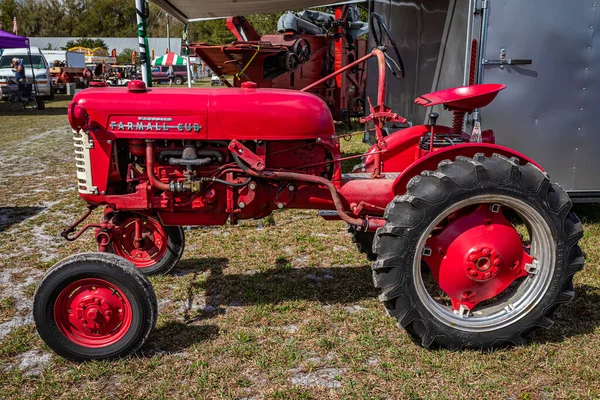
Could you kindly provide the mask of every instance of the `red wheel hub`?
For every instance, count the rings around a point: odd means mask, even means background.
[[[114,250],[116,254],[131,261],[139,268],[147,268],[157,263],[166,254],[168,243],[168,238],[163,226],[156,220],[152,218],[128,218],[123,223],[120,229],[115,229],[114,240]],[[141,229],[138,227],[140,235],[136,234],[136,223],[141,224]]]
[[[132,319],[132,311],[130,303],[122,291],[112,284],[104,280],[95,278],[86,278],[75,281],[61,291],[56,300],[54,310],[54,318],[59,329],[69,340],[83,347],[96,348],[109,346],[120,340],[130,328]]]
[[[428,239],[423,259],[428,265],[439,287],[450,297],[453,309],[457,311],[471,310],[479,303],[497,296],[505,290],[517,279],[528,275],[527,266],[532,266],[535,259],[525,252],[521,238],[513,226],[503,215],[499,205],[481,204],[473,211],[460,215],[454,214],[447,225],[440,230],[434,231],[434,235]]]

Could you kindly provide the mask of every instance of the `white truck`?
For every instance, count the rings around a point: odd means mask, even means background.
[[[0,93],[2,98],[6,98],[9,92],[16,84],[14,72],[11,65],[13,57],[22,60],[25,70],[26,81],[32,84],[34,73],[37,89],[37,95],[44,99],[52,98],[54,95],[48,63],[39,48],[35,47],[30,47],[31,59],[27,48],[5,49],[0,57]]]

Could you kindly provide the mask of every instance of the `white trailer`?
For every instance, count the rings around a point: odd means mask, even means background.
[[[72,52],[64,50],[42,50],[42,52],[47,61],[50,66],[54,66],[56,61],[64,66],[71,68],[85,68],[85,57],[84,53],[78,52]]]
[[[388,80],[386,103],[416,124],[423,123],[431,110],[416,105],[413,101],[419,95],[440,89],[468,84],[473,70],[475,83],[500,83],[508,86],[494,102],[482,110],[480,116],[483,128],[495,130],[497,143],[513,148],[536,160],[570,195],[575,202],[600,202],[600,178],[597,161],[600,150],[600,136],[595,131],[595,115],[600,108],[600,77],[597,73],[600,57],[600,52],[595,51],[600,33],[600,13],[596,12],[599,1],[543,0],[373,0],[371,10],[384,16],[406,64],[406,79],[401,82],[392,78]],[[376,77],[369,76],[367,92],[370,97],[376,90]],[[440,123],[447,124],[451,116],[439,108],[434,110],[440,113]],[[473,39],[477,51],[471,63]]]

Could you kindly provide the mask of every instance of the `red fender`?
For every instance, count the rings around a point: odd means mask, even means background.
[[[383,173],[398,172],[403,171],[417,159],[419,158],[420,152],[418,147],[419,139],[430,131],[430,127],[426,125],[420,125],[399,130],[385,137],[386,146],[385,151],[381,154],[381,158],[383,165]],[[374,153],[380,150],[375,144],[365,153],[364,164],[365,172],[372,172],[374,165]],[[450,128],[442,126],[436,127],[438,133],[450,133]]]
[[[418,144],[422,137],[430,132],[431,128],[429,125],[417,125],[412,127],[399,130],[384,138],[386,145],[385,152],[381,153],[381,158],[383,165],[382,170],[384,173],[401,172],[405,170],[417,160],[422,158],[423,151],[419,149]],[[364,162],[364,172],[372,172],[374,168],[374,153],[380,150],[375,144],[366,152]],[[483,143],[495,143],[495,136],[493,130],[486,130],[482,132],[482,139]],[[435,127],[436,134],[447,134],[452,133],[453,128],[441,125]],[[463,135],[468,141],[469,135],[463,132]]]
[[[531,163],[542,171],[545,171],[541,166],[530,158],[521,153],[509,148],[495,144],[485,143],[467,143],[465,144],[460,144],[442,149],[436,151],[416,160],[402,172],[395,180],[392,186],[393,195],[401,195],[405,193],[407,184],[413,177],[421,174],[421,172],[428,170],[433,171],[437,169],[440,162],[444,160],[455,160],[457,156],[474,157],[476,153],[481,153],[489,157],[495,154],[499,154],[508,158],[515,157],[519,159],[522,165]]]

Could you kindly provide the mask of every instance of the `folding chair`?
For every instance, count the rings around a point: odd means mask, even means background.
[[[17,91],[12,90],[9,92],[8,101],[11,102],[9,109],[13,107],[16,104],[20,104],[24,110],[29,105],[36,105],[36,100],[35,95],[33,89],[33,84],[29,83],[23,83],[19,82],[17,85]]]

